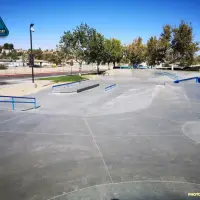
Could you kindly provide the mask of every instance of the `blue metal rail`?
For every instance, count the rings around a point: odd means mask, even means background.
[[[180,82],[192,80],[196,80],[196,83],[200,83],[200,78],[198,77],[192,77],[190,78],[183,79],[177,80],[175,80],[174,83],[179,83]]]
[[[132,66],[120,66],[120,69],[132,69],[134,67]]]
[[[79,84],[84,81],[85,81],[87,80],[84,80],[80,81],[72,82],[60,84],[52,86],[52,92],[54,88],[62,86],[70,86],[74,84],[78,84],[79,82]]]
[[[115,85],[117,84],[113,84],[111,85],[110,85],[106,87],[105,86],[105,91],[109,90],[117,86]]]
[[[36,103],[36,98],[32,97],[28,97],[14,96],[0,96],[0,98],[10,98],[10,100],[0,100],[0,104],[1,102],[4,103],[12,103],[12,110],[16,109],[15,108],[15,103],[26,103],[24,104],[29,103],[33,103],[34,105],[35,110],[37,108]],[[25,99],[34,100],[32,101],[24,101],[14,100],[16,99]]]

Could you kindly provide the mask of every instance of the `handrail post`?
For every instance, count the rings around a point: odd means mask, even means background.
[[[34,107],[36,110],[36,97],[34,100]]]
[[[16,109],[15,108],[14,103],[14,97],[10,97],[12,98],[12,110]]]

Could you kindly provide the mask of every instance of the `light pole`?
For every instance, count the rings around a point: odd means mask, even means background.
[[[32,51],[32,32],[34,32],[34,27],[33,29],[34,24],[30,24],[30,46],[31,50],[30,59],[30,64],[32,68],[32,83],[34,83],[34,68],[33,70],[34,64],[34,57]]]

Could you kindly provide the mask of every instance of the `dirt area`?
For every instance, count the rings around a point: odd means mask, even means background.
[[[0,95],[11,96],[22,96],[27,95],[38,92],[39,91],[48,87],[49,87],[54,84],[52,81],[46,81],[40,80],[36,81],[35,80],[35,84],[29,82],[25,82],[16,84],[12,84],[6,85],[5,86],[0,88]]]

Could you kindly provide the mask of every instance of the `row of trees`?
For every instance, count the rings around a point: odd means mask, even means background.
[[[132,43],[128,45],[124,45],[118,40],[114,38],[108,39],[104,37],[101,33],[98,33],[96,29],[90,27],[86,24],[82,24],[71,31],[64,32],[64,34],[61,38],[59,46],[59,51],[62,56],[60,56],[66,60],[73,58],[79,63],[81,71],[82,62],[91,63],[97,63],[97,68],[101,63],[110,65],[111,62],[115,67],[115,64],[121,62],[125,63],[129,63],[132,65],[137,65],[143,62],[147,62],[149,65],[154,66],[158,64],[163,63],[167,65],[174,63],[184,66],[193,64],[195,54],[198,50],[198,43],[194,41],[193,34],[193,29],[191,25],[186,23],[183,20],[178,27],[173,27],[169,25],[165,25],[162,32],[159,37],[151,37],[147,42],[147,44],[144,44],[141,37],[139,37],[132,42]]]
[[[194,41],[193,34],[193,29],[191,24],[188,24],[182,21],[177,28],[170,25],[165,25],[159,37],[151,36],[145,45],[141,37],[136,38],[130,45],[123,45],[120,40],[113,38],[106,38],[94,28],[89,27],[87,24],[81,24],[71,31],[64,32],[64,34],[61,38],[57,51],[43,51],[40,49],[33,50],[34,57],[38,60],[46,60],[58,64],[72,59],[79,63],[80,71],[84,62],[88,63],[96,63],[99,71],[99,64],[107,64],[109,68],[112,63],[114,67],[118,63],[127,63],[131,65],[137,65],[143,62],[147,62],[148,65],[153,66],[157,65],[161,63],[167,65],[174,63],[183,66],[187,66],[198,63],[200,61],[199,57],[195,57],[195,53],[199,50],[198,43]],[[7,58],[14,59],[20,58],[25,62],[28,58],[29,51],[25,53],[19,53],[14,50],[14,45],[6,43],[0,47],[0,58]],[[1,53],[2,49],[7,49],[12,50],[9,54]]]
[[[75,59],[79,64],[80,68],[79,67],[80,72],[82,67],[83,62],[85,62],[89,64],[92,63],[96,63],[97,65],[97,70],[99,70],[99,66],[102,62],[103,64],[107,63],[109,67],[110,63],[114,65],[122,59],[123,55],[124,48],[121,44],[120,40],[114,39],[115,38],[110,39],[106,39],[102,34],[97,32],[95,28],[91,28],[86,24],[80,24],[82,25],[76,27],[73,31],[64,32],[64,34],[61,38],[59,46],[59,51],[63,56],[65,60],[71,59]]]

